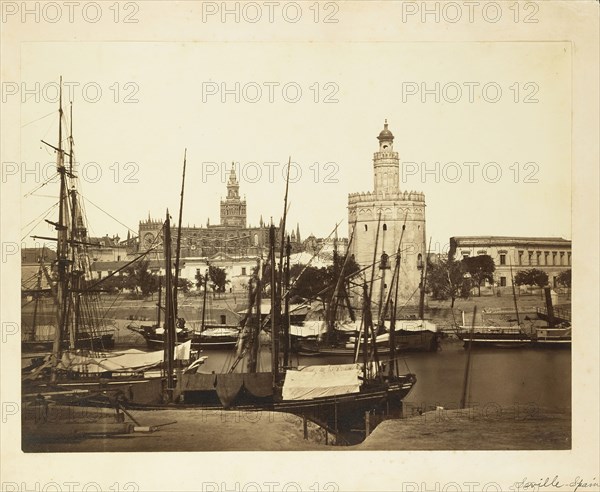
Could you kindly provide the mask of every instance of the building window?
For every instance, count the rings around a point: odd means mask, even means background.
[[[506,254],[500,254],[500,265],[506,265]]]
[[[423,254],[419,253],[417,259],[417,267],[418,269],[422,269],[423,268],[423,264],[422,255]]]
[[[384,223],[383,226],[383,231],[387,231],[387,224]]]
[[[366,224],[365,223],[364,228],[365,232],[369,231],[368,230],[368,225]]]
[[[564,264],[564,252],[560,252],[560,265],[563,266]]]
[[[552,279],[552,283],[554,288],[556,288],[558,285],[557,276],[553,276]]]
[[[541,252],[537,251],[539,252],[536,252],[536,265],[541,265]]]
[[[469,257],[469,254],[467,253],[463,253],[463,259],[465,259]]]
[[[112,275],[113,272],[110,270],[109,269],[107,274],[108,276]]]
[[[567,254],[567,262],[570,267],[571,265],[571,254],[569,251]]]
[[[530,252],[528,254],[528,265],[533,265],[533,254],[534,253]]]
[[[242,267],[241,269],[241,273],[244,277],[247,273],[246,272],[246,267]]]
[[[556,252],[552,252],[552,265],[556,265]]]
[[[519,265],[522,265],[523,263],[523,251],[519,251],[518,254],[518,261]]]
[[[500,279],[500,285],[501,287],[505,287],[507,285],[506,278],[507,277],[501,276]]]
[[[220,321],[222,325],[225,325],[226,323],[226,315],[220,315]]]

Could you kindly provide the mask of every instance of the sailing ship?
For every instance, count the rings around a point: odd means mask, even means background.
[[[152,249],[143,253],[112,274],[101,279],[93,279],[91,275],[90,259],[85,246],[90,246],[80,193],[77,190],[77,177],[73,169],[73,158],[72,115],[70,143],[68,152],[62,148],[63,135],[62,78],[60,86],[58,143],[56,147],[46,143],[57,153],[57,170],[59,177],[59,213],[57,222],[47,221],[57,229],[57,238],[32,236],[36,239],[53,240],[57,242],[56,257],[52,274],[41,260],[36,284],[41,287],[41,276],[45,277],[49,286],[44,292],[52,296],[55,323],[51,328],[52,337],[51,354],[37,357],[28,357],[30,364],[23,368],[23,399],[34,398],[38,395],[75,394],[86,394],[90,391],[99,391],[107,385],[118,391],[129,388],[134,384],[147,382],[151,378],[160,380],[160,370],[167,356],[171,356],[172,360],[192,361],[193,357],[190,344],[180,344],[167,354],[162,350],[154,352],[145,352],[135,349],[111,351],[114,346],[113,333],[103,331],[106,314],[100,316],[102,283],[112,276],[142,258]],[[48,343],[33,339],[25,341],[25,348],[48,347]],[[194,362],[196,368],[206,358],[197,358]],[[170,230],[168,210],[165,231]],[[33,316],[34,322],[38,317],[37,304]],[[166,310],[173,312],[174,306],[170,303]],[[64,163],[68,155],[68,168]],[[41,292],[32,294],[41,297]]]
[[[289,334],[289,265],[290,241],[285,245],[284,237],[288,190],[286,185],[279,269],[275,261],[275,227],[270,228],[271,314],[263,323],[260,311],[262,292],[262,259],[259,259],[254,286],[249,285],[249,296],[254,300],[242,322],[243,335],[239,340],[237,357],[227,372],[218,374],[202,372],[203,356],[193,361],[190,340],[181,344],[177,336],[177,281],[179,269],[179,233],[175,263],[172,258],[170,215],[167,211],[163,229],[163,247],[165,266],[164,350],[149,353],[133,350],[116,353],[77,353],[72,343],[66,351],[61,344],[63,333],[68,333],[73,305],[65,300],[73,289],[66,274],[70,247],[83,239],[81,233],[70,240],[67,232],[75,221],[67,222],[63,211],[57,226],[59,243],[58,322],[53,347],[53,354],[37,367],[31,368],[23,378],[23,398],[47,398],[79,405],[117,405],[121,407],[148,408],[180,407],[235,409],[254,411],[269,410],[287,412],[313,420],[332,432],[351,430],[364,421],[365,412],[389,415],[401,415],[402,401],[416,383],[416,377],[413,373],[400,374],[394,351],[394,327],[392,323],[390,335],[391,351],[387,368],[378,357],[373,358],[364,343],[362,363],[291,368]],[[259,371],[259,350],[261,333],[266,327],[266,322],[270,322],[271,354],[270,371]],[[372,321],[364,324],[364,341],[374,334]],[[365,284],[364,291],[365,320],[370,314],[368,291]],[[59,142],[57,168],[61,171],[63,154]],[[66,178],[61,184],[61,199],[66,200]],[[183,184],[178,227],[180,232],[183,203]],[[247,365],[242,372],[235,372],[237,367],[245,360]],[[101,280],[85,287],[92,290]],[[256,316],[252,315],[252,305],[256,306]],[[282,262],[286,250],[285,268]]]
[[[546,326],[534,326],[529,330],[525,330],[521,323],[516,295],[515,287],[513,278],[512,289],[516,321],[516,325],[504,326],[473,326],[469,329],[465,328],[464,313],[462,326],[458,328],[456,335],[464,343],[465,349],[469,343],[474,347],[521,348],[525,347],[532,348],[571,348],[571,324],[568,320],[555,317],[550,287],[544,288],[546,307],[544,315],[539,317],[546,320]]]
[[[74,143],[72,127],[72,105],[70,112],[70,133],[68,137],[68,150],[63,149],[63,124],[62,91],[59,103],[59,133],[57,147],[41,140],[57,153],[57,172],[60,184],[57,221],[44,220],[57,230],[57,237],[31,236],[35,239],[56,242],[56,259],[50,264],[46,264],[43,256],[39,260],[39,267],[35,277],[35,286],[25,284],[22,290],[25,302],[22,306],[22,320],[24,328],[22,339],[22,353],[47,352],[68,349],[82,349],[96,351],[114,348],[114,330],[101,308],[100,292],[90,287],[92,283],[91,261],[87,250],[91,245],[74,170]]]
[[[174,393],[184,405],[198,405],[205,408],[223,408],[243,410],[265,410],[289,412],[313,420],[334,433],[347,431],[363,422],[365,412],[401,412],[402,400],[417,382],[414,374],[398,374],[397,362],[392,351],[386,372],[382,360],[374,359],[364,343],[362,363],[334,365],[322,365],[292,368],[290,362],[289,311],[289,296],[281,288],[283,283],[289,286],[289,238],[285,249],[288,253],[285,267],[280,263],[279,275],[276,274],[275,253],[275,229],[272,224],[270,231],[270,251],[269,260],[270,272],[271,312],[264,322],[261,315],[262,279],[262,263],[259,259],[256,276],[249,289],[251,302],[242,323],[242,335],[238,355],[228,372],[221,374],[186,373],[177,378],[177,387]],[[260,334],[267,326],[270,322],[271,340],[271,371],[258,371]],[[368,340],[373,330],[372,323],[366,323],[364,331]],[[235,372],[240,363],[246,359],[246,371]],[[364,286],[365,308],[369,305],[367,288]],[[391,335],[393,348],[393,326]]]
[[[390,267],[390,257],[383,252],[379,262],[376,261],[378,234],[375,243],[373,264],[361,270],[371,269],[369,299],[371,299],[375,278],[375,271],[378,264],[381,272],[381,282],[380,297],[375,336],[368,340],[369,349],[383,355],[389,355],[391,351],[390,342],[390,327],[393,323],[395,327],[395,352],[436,352],[439,346],[439,335],[436,325],[423,317],[426,272],[426,266],[421,271],[419,318],[409,318],[399,319],[397,309],[392,309],[392,287],[384,300],[385,273]],[[364,319],[356,319],[350,305],[344,280],[351,278],[355,272],[344,278],[348,258],[347,254],[340,275],[334,289],[325,318],[325,332],[309,338],[299,339],[296,345],[298,353],[302,355],[357,356],[357,347],[361,345],[360,336]],[[339,301],[340,296],[349,308],[350,321],[341,321],[337,320]],[[396,255],[396,267],[393,274],[392,285],[396,285],[400,280],[399,262],[401,257],[402,234]],[[334,246],[334,267],[336,263],[337,252]],[[348,250],[353,240],[353,233],[349,241]]]
[[[204,286],[203,303],[202,307],[200,329],[189,328],[189,325],[184,318],[177,318],[176,325],[176,332],[177,340],[182,343],[190,341],[192,348],[196,350],[207,349],[234,349],[237,345],[240,333],[240,327],[237,325],[218,325],[206,323],[207,290],[208,282],[208,272],[204,280]],[[127,328],[141,335],[144,339],[149,349],[154,350],[164,348],[165,344],[165,329],[161,324],[161,314],[164,309],[161,304],[162,292],[162,285],[159,278],[159,286],[157,308],[157,323],[150,325],[139,325],[141,326],[129,325]]]

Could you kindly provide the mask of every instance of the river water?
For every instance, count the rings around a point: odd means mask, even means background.
[[[571,410],[571,351],[567,349],[485,348],[472,351],[467,397],[468,406],[478,408],[487,413],[500,411],[500,409],[513,409],[521,413],[534,412],[539,408],[549,408],[565,412]],[[435,353],[415,353],[399,354],[399,373],[413,372],[417,378],[417,383],[405,400],[405,410],[412,414],[416,409],[429,410],[439,406],[450,409],[458,408],[463,390],[467,352],[459,341],[448,339],[442,341],[441,350]],[[227,370],[233,360],[233,352],[206,350],[201,354],[208,356],[202,371],[219,373]],[[292,365],[340,364],[353,362],[352,357],[305,357],[293,355]],[[262,371],[270,368],[270,354],[268,347],[264,345],[261,356]]]

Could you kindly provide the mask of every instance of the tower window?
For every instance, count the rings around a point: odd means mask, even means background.
[[[386,149],[389,147],[387,145],[383,145],[383,148]]]
[[[368,226],[366,223],[364,226],[365,232],[368,231]]]
[[[387,224],[384,223],[383,226],[383,231],[387,231]]]

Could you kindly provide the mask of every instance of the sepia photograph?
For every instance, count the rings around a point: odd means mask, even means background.
[[[420,1],[211,2],[109,1],[105,2],[2,1],[2,199],[1,491],[76,491],[600,491],[598,431],[598,321],[599,4],[596,0],[487,2]]]

